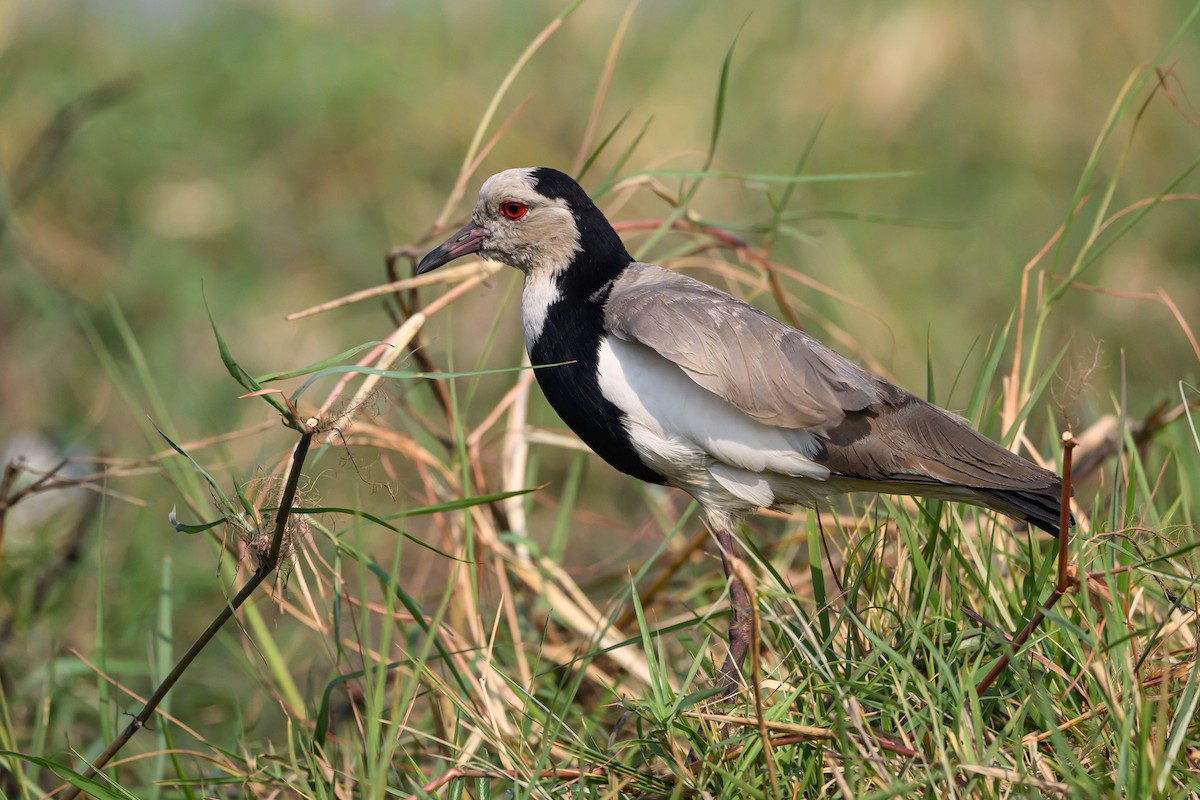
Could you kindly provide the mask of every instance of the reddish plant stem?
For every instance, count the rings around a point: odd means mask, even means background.
[[[981,696],[1007,667],[1016,651],[1025,643],[1045,618],[1046,614],[1070,588],[1069,565],[1069,537],[1072,452],[1077,443],[1073,436],[1066,432],[1062,438],[1063,454],[1063,472],[1059,535],[1058,540],[1058,572],[1055,587],[1039,609],[1010,643],[1008,649],[975,688],[976,695]]]
[[[1069,532],[1071,519],[1070,508],[1070,500],[1072,492],[1072,453],[1078,441],[1068,432],[1062,436],[1063,460],[1063,473],[1058,544],[1059,544],[1058,572],[1056,590],[1060,593],[1065,593],[1069,585],[1068,567],[1069,563]]]

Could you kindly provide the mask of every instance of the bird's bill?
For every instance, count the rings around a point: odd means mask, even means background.
[[[451,236],[447,240],[430,252],[421,260],[416,269],[416,274],[420,275],[430,272],[459,257],[479,252],[488,236],[487,232],[481,227],[472,222],[468,224]]]

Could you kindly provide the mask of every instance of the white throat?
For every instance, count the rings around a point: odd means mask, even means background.
[[[542,335],[551,305],[562,299],[562,294],[558,286],[557,278],[566,267],[560,267],[552,269],[541,269],[525,273],[521,304],[521,313],[524,336],[527,350],[531,352],[534,344]]]

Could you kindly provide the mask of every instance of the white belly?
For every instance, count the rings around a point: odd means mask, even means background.
[[[821,485],[830,477],[828,469],[810,459],[819,449],[818,432],[773,427],[754,420],[720,397],[694,383],[680,368],[645,346],[610,337],[601,343],[598,362],[600,391],[623,412],[632,443],[644,461],[668,478],[669,482],[694,494],[703,504],[720,506],[730,513],[743,513],[758,507],[814,501],[827,495],[832,488]]]

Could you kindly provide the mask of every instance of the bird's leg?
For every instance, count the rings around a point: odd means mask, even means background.
[[[719,684],[727,697],[735,693],[741,682],[741,668],[750,646],[753,622],[748,592],[733,568],[733,560],[738,557],[732,535],[726,528],[713,531],[721,553],[723,566],[729,589],[731,608],[731,615],[728,634],[729,652],[720,671]]]

